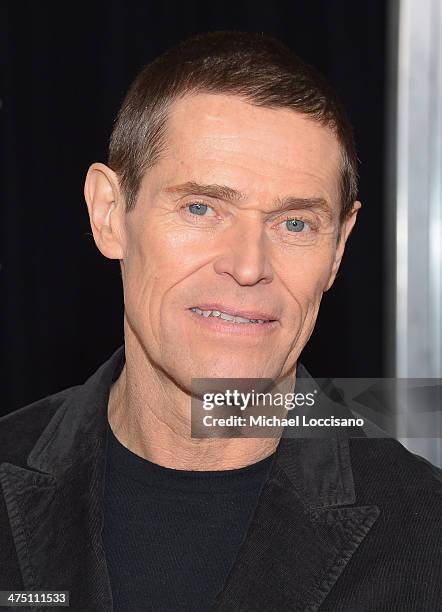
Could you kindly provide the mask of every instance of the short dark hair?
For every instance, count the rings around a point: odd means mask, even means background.
[[[357,157],[352,127],[345,111],[337,96],[317,70],[300,59],[279,40],[265,34],[233,31],[217,31],[194,36],[183,41],[148,64],[138,75],[130,87],[118,114],[110,140],[108,165],[117,173],[128,212],[134,208],[141,181],[146,171],[156,163],[165,147],[168,114],[172,103],[187,94],[199,92],[238,95],[253,105],[271,108],[288,108],[309,116],[319,123],[330,128],[337,137],[342,151],[340,191],[341,201],[341,222],[348,215],[357,196]]]

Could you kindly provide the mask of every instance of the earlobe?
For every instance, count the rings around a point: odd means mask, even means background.
[[[85,180],[84,193],[88,209],[91,228],[96,245],[102,254],[111,259],[123,259],[123,229],[118,179],[115,173],[106,165],[99,163],[95,163],[90,166]]]

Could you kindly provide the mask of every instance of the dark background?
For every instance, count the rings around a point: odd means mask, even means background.
[[[384,375],[383,258],[384,131],[386,63],[386,1],[378,0],[367,2],[293,0],[289,3],[267,3],[264,7],[254,2],[216,3],[190,2],[109,1],[84,4],[45,2],[2,2],[0,21],[2,74],[1,95],[1,240],[0,244],[1,322],[1,413],[7,413],[27,403],[71,385],[82,383],[123,341],[122,326],[123,308],[119,263],[105,259],[92,243],[82,185],[90,162],[107,160],[107,144],[116,112],[132,79],[144,64],[181,39],[197,32],[225,29],[260,31],[275,35],[324,74],[341,95],[355,127],[360,164],[360,196],[363,206],[333,289],[325,294],[316,329],[301,359],[314,376],[375,377]]]

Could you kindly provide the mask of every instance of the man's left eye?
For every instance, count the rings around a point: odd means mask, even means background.
[[[207,205],[201,202],[193,202],[189,204],[188,203],[187,207],[190,212],[195,215],[204,216],[207,211],[207,210],[211,208]]]
[[[305,226],[309,227],[307,223],[299,219],[287,219],[285,222],[287,229],[291,232],[302,232]]]

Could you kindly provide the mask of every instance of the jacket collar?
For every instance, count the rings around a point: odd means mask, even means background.
[[[112,611],[112,599],[101,535],[103,520],[102,504],[104,483],[107,406],[110,388],[122,370],[125,360],[124,347],[120,347],[85,384],[74,388],[52,418],[28,457],[28,469],[6,463],[0,465],[0,475],[25,589],[57,589],[70,590],[71,606],[77,610]],[[348,436],[335,433],[329,438],[283,437],[278,446],[269,476],[264,486],[247,535],[223,590],[218,596],[214,610],[246,609],[284,609],[317,610],[354,552],[377,518],[379,511],[376,506],[346,507],[356,502],[350,457]],[[298,377],[313,381],[305,368],[298,364]]]

